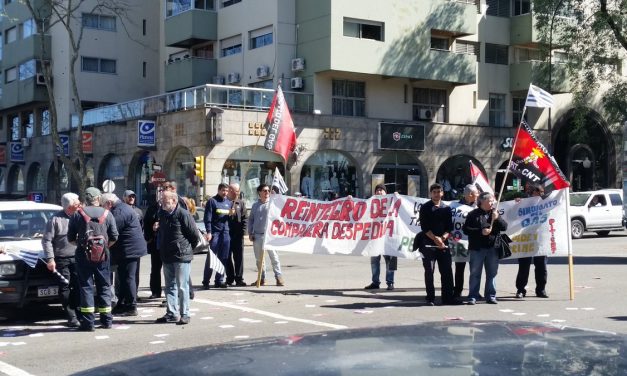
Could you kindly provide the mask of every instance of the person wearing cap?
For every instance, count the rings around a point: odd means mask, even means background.
[[[70,219],[68,226],[67,240],[77,246],[75,256],[80,293],[79,319],[80,323],[79,331],[94,331],[95,312],[99,313],[100,317],[101,328],[108,329],[112,328],[111,298],[110,259],[108,256],[103,262],[95,263],[88,260],[86,255],[85,234],[87,226],[83,214],[90,218],[99,218],[106,214],[105,220],[108,249],[117,241],[118,232],[115,220],[112,214],[100,206],[101,191],[94,187],[88,187],[85,192],[85,206],[78,209]],[[97,289],[94,293],[94,284]]]
[[[394,290],[394,273],[397,268],[397,257],[393,256],[383,255],[386,266],[386,276],[387,290]],[[372,277],[372,282],[364,288],[368,290],[375,289],[379,289],[380,283],[380,265],[381,255],[370,257]],[[375,186],[375,195],[378,196],[387,194],[386,189],[384,184],[379,184]]]

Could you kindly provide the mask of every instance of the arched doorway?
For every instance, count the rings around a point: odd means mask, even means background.
[[[130,163],[129,174],[130,189],[134,191],[136,195],[137,206],[146,207],[153,198],[155,197],[156,189],[151,183],[151,178],[154,172],[155,157],[148,151],[143,150],[135,153]]]
[[[482,163],[472,156],[459,154],[451,157],[444,161],[438,170],[436,177],[436,182],[442,184],[445,193],[444,198],[446,200],[459,200],[463,195],[463,189],[465,185],[472,183],[472,180],[470,172],[470,161],[482,171],[487,176]]]
[[[578,117],[575,109],[572,109],[559,119],[556,123],[555,131],[553,135],[554,157],[565,175],[570,177],[573,191],[607,188],[615,187],[617,174],[616,159],[616,148],[613,136],[603,118],[596,111],[591,110],[583,116],[581,122],[575,121]]]
[[[6,179],[7,181],[6,174],[6,168],[4,167],[0,167],[0,193],[5,193],[6,191]]]
[[[14,165],[9,169],[8,180],[8,193],[24,193],[25,189],[23,168],[19,165]]]
[[[404,152],[387,152],[379,159],[372,172],[372,176],[383,175],[387,192],[391,193],[394,192],[405,195],[426,197],[425,195],[428,189],[428,178],[424,166],[415,158],[408,153]]]
[[[178,147],[172,150],[167,160],[165,171],[164,171],[168,177],[176,182],[177,186],[177,193],[181,196],[185,196],[195,198],[200,196],[199,182],[194,172],[194,157],[191,151],[185,147]]]
[[[352,159],[340,151],[332,150],[322,150],[316,152],[307,159],[302,168],[300,181],[301,193],[305,196],[319,200],[332,200],[336,195],[340,197],[345,197],[349,195],[359,197],[361,191],[357,179],[357,170],[356,165]]]
[[[44,193],[46,189],[46,175],[38,162],[33,162],[30,167],[27,176],[27,184],[26,184],[28,192],[39,192]]]
[[[121,198],[123,193],[126,188],[125,179],[125,169],[121,158],[114,154],[109,154],[104,157],[101,163],[99,170],[97,185],[98,189],[102,189],[103,182],[106,180],[112,180],[115,185],[114,193]]]
[[[246,202],[247,207],[251,207],[257,198],[256,189],[262,182],[271,186],[274,172],[277,167],[284,178],[288,187],[290,178],[285,172],[283,161],[278,155],[263,148],[252,146],[246,146],[236,150],[230,155],[223,165],[221,182],[228,184],[236,182],[240,184],[240,190],[243,198]]]

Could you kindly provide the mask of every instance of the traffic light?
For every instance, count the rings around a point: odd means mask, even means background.
[[[195,159],[194,164],[194,172],[196,176],[197,176],[199,180],[204,180],[204,169],[205,171],[204,162],[204,156],[197,156],[193,159]]]

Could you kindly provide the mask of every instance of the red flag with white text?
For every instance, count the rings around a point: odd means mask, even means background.
[[[286,164],[291,154],[296,146],[296,136],[293,121],[283,94],[281,87],[279,86],[275,94],[266,119],[265,126],[267,133],[264,145],[266,149],[282,156]]]
[[[488,192],[494,194],[494,191],[490,185],[486,177],[480,169],[471,161],[469,161],[470,165],[470,170],[472,182],[474,183],[481,192]]]
[[[513,156],[509,167],[510,171],[518,177],[525,179],[529,182],[543,186],[546,194],[553,190],[557,190],[569,187],[570,185],[554,159],[549,153],[547,149],[539,142],[533,131],[525,121],[522,121],[518,131],[515,144],[513,150]]]

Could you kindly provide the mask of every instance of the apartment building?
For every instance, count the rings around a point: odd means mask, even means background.
[[[470,179],[467,162],[471,161],[485,172],[489,180],[500,186],[530,83],[535,83],[544,64],[529,0],[491,0],[487,2],[435,0],[389,0],[383,5],[378,0],[196,0],[163,0],[160,60],[163,94],[88,111],[86,117],[101,148],[94,150],[92,160],[97,184],[111,178],[119,189],[133,188],[145,201],[154,190],[150,177],[166,176],[178,181],[180,193],[196,197],[213,195],[219,182],[240,182],[246,199],[254,201],[256,184],[270,181],[277,166],[293,191],[324,200],[337,194],[367,197],[376,183],[386,183],[389,191],[426,197],[429,183],[444,182],[448,198],[454,198]],[[621,135],[612,133],[599,108],[591,108],[588,117],[589,143],[576,142],[568,136],[574,120],[568,79],[559,60],[565,58],[557,51],[553,52],[553,86],[556,104],[552,110],[528,109],[525,116],[544,144],[550,147],[576,190],[619,186],[621,180]],[[281,158],[263,149],[263,124],[275,87],[281,83],[294,117],[300,150],[298,162],[286,167]],[[204,182],[193,174],[194,156],[206,156]],[[513,187],[518,183],[510,177],[506,185]],[[116,174],[110,174],[111,165],[119,166]]]

